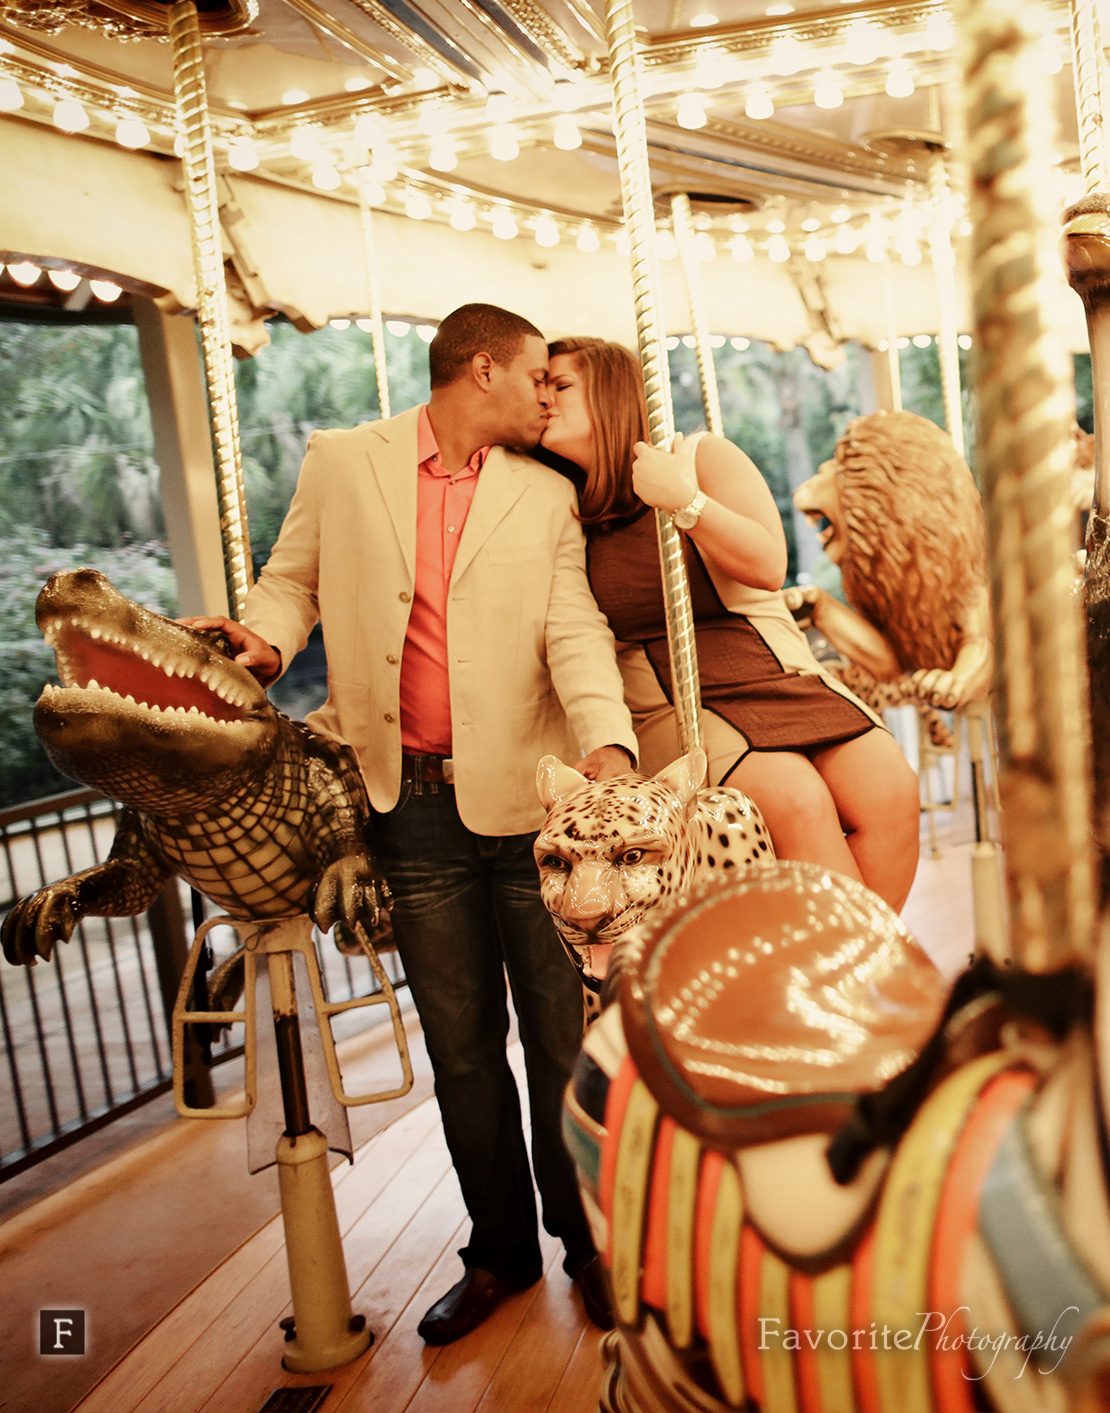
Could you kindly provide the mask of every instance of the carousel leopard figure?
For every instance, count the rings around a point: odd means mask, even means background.
[[[769,833],[757,807],[743,792],[727,787],[699,788],[707,770],[704,752],[698,747],[649,779],[631,772],[600,782],[590,780],[552,756],[543,757],[537,771],[537,789],[548,815],[534,845],[543,898],[566,950],[582,979],[588,1020],[597,1015],[602,986],[609,968],[619,968],[619,952],[612,953],[614,944],[623,943],[656,905],[676,899],[707,878],[722,876],[775,859]]]

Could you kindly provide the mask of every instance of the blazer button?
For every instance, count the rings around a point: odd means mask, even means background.
[[[393,723],[395,719],[394,715],[391,713],[384,713],[384,720],[388,723]]]
[[[395,655],[391,654],[387,654],[386,659],[387,663],[395,665],[398,661],[398,659]]]
[[[401,602],[408,603],[412,597],[407,591],[402,591],[399,595],[399,599]]]

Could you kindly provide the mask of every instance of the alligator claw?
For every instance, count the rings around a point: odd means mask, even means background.
[[[353,930],[360,921],[372,927],[377,925],[380,906],[377,875],[369,856],[362,854],[346,856],[330,864],[317,880],[309,905],[311,913],[318,927],[325,932],[340,920]]]
[[[69,940],[82,914],[78,909],[78,894],[74,879],[68,879],[44,888],[15,904],[5,919],[0,934],[4,957],[14,965],[34,965],[38,958],[49,960],[55,945]]]

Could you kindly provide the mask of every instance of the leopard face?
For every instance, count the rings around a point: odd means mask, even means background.
[[[766,826],[753,802],[739,791],[728,789],[697,790],[705,770],[705,755],[697,749],[649,779],[631,773],[601,782],[593,782],[549,756],[541,762],[538,784],[548,814],[535,845],[542,897],[563,942],[589,990],[597,991],[607,970],[609,951],[660,902],[682,894],[704,878],[769,860],[774,856]]]

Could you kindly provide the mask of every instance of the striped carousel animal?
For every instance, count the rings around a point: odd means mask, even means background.
[[[949,988],[894,914],[864,887],[813,865],[779,862],[701,888],[657,912],[623,946],[616,993],[589,1032],[566,1101],[564,1125],[597,1243],[611,1276],[618,1327],[605,1338],[604,1412],[959,1413],[990,1407],[1013,1412],[1110,1408],[1110,1211],[1106,1179],[1107,1139],[1096,1056],[1110,1053],[1094,1030],[1092,983],[1081,969],[1036,976],[979,962]]]

